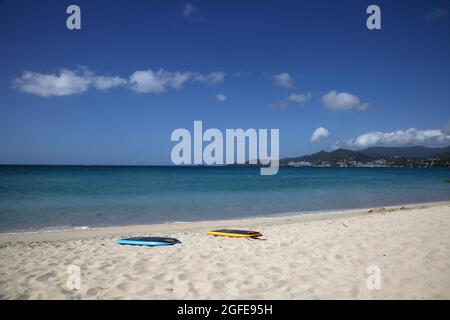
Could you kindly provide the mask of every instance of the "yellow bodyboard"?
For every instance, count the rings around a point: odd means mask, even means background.
[[[229,237],[236,238],[255,238],[260,237],[263,235],[259,232],[255,231],[241,230],[236,230],[222,229],[220,230],[216,230],[208,231],[207,233],[208,235],[219,236]]]

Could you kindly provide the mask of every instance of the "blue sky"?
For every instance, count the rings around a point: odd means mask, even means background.
[[[415,145],[441,146],[450,144],[449,126],[450,114],[450,32],[449,1],[161,1],[15,1],[0,1],[0,163],[99,164],[170,164],[171,132],[177,128],[192,128],[194,120],[202,120],[205,128],[280,128],[280,156],[296,156],[338,146],[356,149],[376,145],[384,146]],[[66,29],[66,8],[71,4],[80,5],[82,30]],[[366,9],[372,3],[381,7],[382,30],[368,30]],[[318,128],[326,129],[318,131],[314,140],[311,135]]]

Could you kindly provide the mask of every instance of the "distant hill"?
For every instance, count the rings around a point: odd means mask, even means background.
[[[371,158],[363,154],[354,151],[343,149],[338,149],[330,152],[322,151],[309,155],[298,157],[292,158],[288,158],[280,160],[280,164],[287,164],[290,162],[294,161],[317,162],[328,162],[332,161],[333,162],[340,159],[343,159],[359,161],[367,161]]]
[[[450,156],[450,147],[438,148],[431,148],[419,146],[413,147],[374,147],[356,151],[342,149],[338,149],[330,152],[322,151],[308,155],[297,157],[286,158],[280,160],[280,165],[292,165],[296,163],[302,165],[310,164],[315,166],[319,165],[332,166],[366,166],[366,165],[381,166],[449,166]]]

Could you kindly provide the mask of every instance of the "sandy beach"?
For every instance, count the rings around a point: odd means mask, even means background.
[[[2,299],[450,299],[450,202],[328,213],[228,221],[218,221],[124,227],[74,231],[20,234],[0,234],[0,295]],[[115,240],[122,237],[143,235],[175,237],[183,243],[165,247],[137,247],[116,245]],[[227,227],[258,230],[264,234],[261,240],[236,239],[208,236],[206,230]],[[74,266],[80,270],[80,289],[74,289],[67,284]],[[379,288],[372,285],[375,274]]]

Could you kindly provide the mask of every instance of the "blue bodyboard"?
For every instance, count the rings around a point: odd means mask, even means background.
[[[116,241],[118,244],[125,245],[152,246],[160,246],[173,245],[178,243],[182,243],[177,239],[173,238],[159,237],[136,237],[132,238],[120,239]]]

